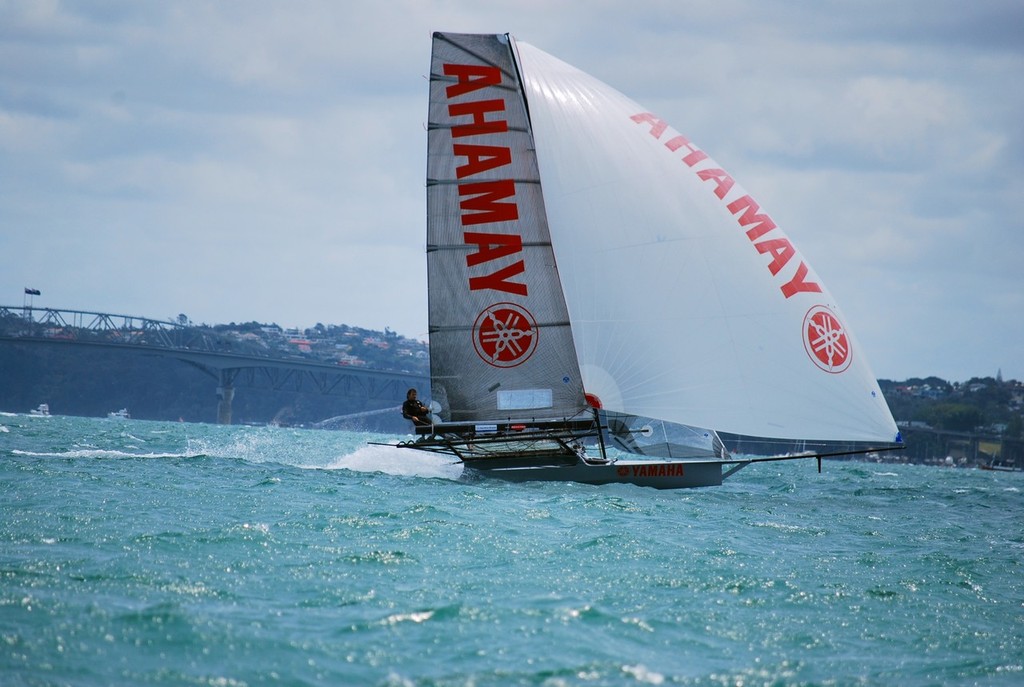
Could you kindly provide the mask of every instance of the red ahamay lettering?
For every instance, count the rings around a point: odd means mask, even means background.
[[[767,214],[761,213],[759,205],[748,195],[726,200],[735,185],[734,179],[722,169],[715,167],[703,167],[694,171],[700,180],[712,182],[714,195],[726,204],[726,208],[733,215],[755,249],[762,255],[768,255],[771,259],[767,266],[770,273],[776,277],[785,270],[797,253],[790,241],[785,236],[767,236],[778,227]],[[781,279],[789,278],[778,286],[786,299],[800,292],[821,292],[821,286],[816,282],[808,279],[809,269],[803,260],[799,260],[792,275],[788,271]],[[698,148],[682,135],[675,135],[664,143],[667,149],[682,156],[681,161],[692,169],[701,162],[714,163],[705,152]],[[650,135],[659,141],[669,128],[664,121],[650,113],[640,113],[630,117],[635,123],[648,125]]]
[[[473,244],[477,246],[476,252],[468,254],[466,258],[468,268],[521,253],[522,249],[522,238],[518,235],[465,232],[464,239],[467,244]],[[470,290],[486,289],[485,288],[526,296],[527,290],[524,284],[507,281],[507,277],[512,277],[525,271],[524,260],[520,260],[489,275],[469,278]]]
[[[460,200],[460,208],[464,210],[461,219],[463,225],[472,225],[515,220],[518,219],[518,208],[514,201],[515,191],[514,183],[512,179],[459,184],[459,197],[468,196],[465,200]],[[513,202],[507,203],[500,203],[496,201],[509,197],[513,197]],[[474,211],[471,215],[464,211]]]
[[[511,153],[508,147],[464,144],[453,144],[453,152],[456,157],[465,157],[468,162],[456,168],[456,177],[460,179],[511,164]]]
[[[519,217],[515,184],[512,178],[493,178],[496,170],[511,170],[512,156],[509,146],[460,141],[466,137],[505,134],[508,130],[505,99],[492,97],[494,92],[487,89],[501,85],[502,75],[498,67],[485,65],[443,64],[443,73],[458,80],[445,88],[452,125],[451,130],[453,155],[462,161],[456,166],[461,224],[465,227],[517,221]],[[477,250],[466,255],[466,263],[471,272],[468,282],[470,291],[487,289],[527,297],[527,285],[514,279],[526,271],[525,262],[521,257],[523,241],[520,234],[474,231],[465,231],[464,242]],[[490,172],[491,179],[482,180],[475,176]],[[465,99],[474,95],[486,95],[481,99]]]

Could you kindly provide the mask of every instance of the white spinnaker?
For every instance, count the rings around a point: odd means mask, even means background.
[[[689,166],[683,159],[697,148],[666,148],[679,132],[656,130],[653,121],[633,118],[649,111],[598,80],[528,44],[516,43],[533,131],[551,235],[586,391],[599,397],[606,409],[741,434],[792,439],[894,442],[898,430],[859,345],[846,325],[841,341],[850,356],[841,372],[816,365],[805,341],[806,317],[822,305],[842,324],[849,325],[819,278],[796,249],[776,275],[769,270],[774,254],[760,252],[728,204],[747,195],[738,183],[725,190],[709,171],[703,180],[697,173],[720,167],[709,157]],[[808,269],[802,281],[819,283],[821,292],[799,292],[787,298],[780,287],[792,279],[801,263]],[[788,241],[781,229],[774,228],[759,240]]]

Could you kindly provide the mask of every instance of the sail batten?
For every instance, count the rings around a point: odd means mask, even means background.
[[[426,186],[449,185],[459,185],[461,182],[457,179],[427,179]],[[526,178],[515,178],[507,180],[517,185],[528,184],[540,184],[540,180],[535,178],[530,179]]]

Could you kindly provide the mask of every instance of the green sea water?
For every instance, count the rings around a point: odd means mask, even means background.
[[[1024,474],[827,460],[819,476],[813,461],[750,466],[715,488],[675,491],[565,483],[512,484],[469,477],[447,460],[368,444],[390,438],[356,433],[0,414],[0,685],[414,685],[477,687],[504,685],[1024,685]]]

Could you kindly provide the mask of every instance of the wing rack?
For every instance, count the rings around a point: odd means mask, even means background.
[[[586,440],[600,439],[600,429],[596,420],[545,419],[536,420],[460,423],[440,423],[416,428],[417,440],[398,443],[397,447],[453,455],[461,461],[478,469],[563,465],[573,465],[583,461],[590,463],[606,463],[606,459],[588,458],[583,451]]]

